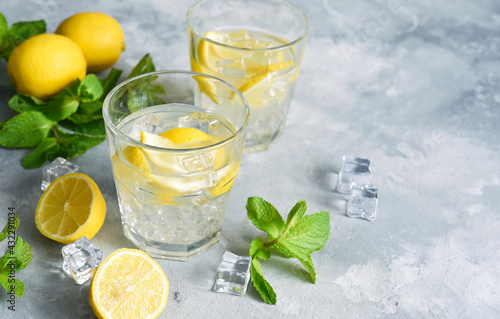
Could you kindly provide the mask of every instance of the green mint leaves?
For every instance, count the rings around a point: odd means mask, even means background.
[[[323,212],[305,216],[307,208],[305,200],[299,201],[292,209],[288,215],[286,222],[275,208],[271,204],[259,197],[249,197],[246,208],[248,217],[257,228],[267,233],[268,237],[267,241],[260,238],[254,239],[250,245],[249,254],[252,258],[251,267],[251,280],[265,302],[271,304],[276,304],[277,300],[276,294],[270,285],[265,279],[263,273],[260,260],[268,260],[271,256],[271,249],[289,258],[297,258],[309,273],[314,284],[316,281],[316,275],[314,266],[310,255],[314,252],[320,250],[326,243],[329,237],[330,231],[330,216],[328,212]]]
[[[105,97],[118,82],[122,73],[120,69],[111,69],[107,77],[101,80],[94,74],[89,74],[81,81],[77,80],[46,102],[34,97],[22,94],[17,94],[9,100],[9,106],[20,114],[0,124],[0,146],[8,148],[35,148],[23,160],[23,167],[28,168],[37,168],[43,165],[46,161],[61,157],[70,160],[84,154],[89,149],[105,141],[105,127],[102,114],[102,107]],[[154,63],[147,53],[132,70],[130,74],[134,76],[147,72],[154,71]],[[0,13],[0,31],[2,17]]]
[[[45,21],[41,20],[34,21],[20,22],[14,23],[9,29],[7,21],[4,15],[0,12],[0,59],[2,58],[7,61],[9,56],[13,49],[23,41],[28,38],[38,34],[46,32],[46,25]]]
[[[18,297],[22,297],[24,293],[25,287],[23,282],[15,278],[18,271],[27,267],[27,265],[32,261],[32,253],[31,248],[27,242],[23,241],[21,237],[16,235],[15,233],[20,223],[18,216],[12,212],[9,212],[8,216],[9,216],[8,222],[0,234],[0,242],[6,239],[8,240],[8,250],[4,256],[0,260],[0,285],[5,288],[8,293],[14,294]],[[8,209],[12,211],[13,207]]]

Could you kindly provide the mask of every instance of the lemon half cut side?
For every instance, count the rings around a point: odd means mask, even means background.
[[[103,197],[96,183],[87,175],[80,173],[74,173],[61,176],[51,183],[40,199],[35,214],[35,222],[38,229],[44,236],[64,244],[69,244],[81,237],[84,236],[90,239],[98,232],[104,223],[106,212],[106,205]]]
[[[140,250],[123,248],[115,251],[103,260],[92,280],[89,291],[89,303],[95,314],[99,318],[137,318],[148,319],[157,318],[162,312],[166,306],[169,292],[169,282],[161,266],[146,253]]]

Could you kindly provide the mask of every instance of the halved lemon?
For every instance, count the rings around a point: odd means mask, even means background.
[[[61,176],[51,183],[40,199],[35,214],[35,223],[42,235],[61,243],[68,244],[83,236],[91,239],[100,229],[104,223],[106,212],[106,205],[103,197],[97,185],[89,176],[79,173],[74,173]]]
[[[166,306],[169,292],[169,282],[161,266],[146,253],[137,249],[124,249],[117,250],[104,259],[93,277],[89,291],[89,302],[97,318],[139,318],[148,319],[157,318],[162,312]]]

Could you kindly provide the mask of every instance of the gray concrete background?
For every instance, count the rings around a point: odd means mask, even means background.
[[[500,233],[499,229],[500,183],[500,4],[495,0],[473,1],[374,1],[293,0],[311,19],[311,32],[284,132],[281,138],[266,152],[245,155],[238,178],[231,193],[220,245],[186,263],[158,260],[170,280],[170,296],[162,318],[497,318],[500,311]],[[29,150],[9,150],[0,148],[0,223],[5,224],[9,207],[14,206],[22,221],[17,234],[32,245],[34,258],[31,264],[16,275],[26,283],[26,294],[16,301],[16,312],[8,311],[7,294],[0,291],[0,318],[93,318],[88,301],[88,284],[79,286],[61,271],[61,245],[42,236],[34,225],[34,212],[40,195],[41,169],[25,170],[20,163]],[[217,266],[225,250],[245,255],[252,239],[263,235],[246,217],[245,206],[247,197],[259,195],[274,204],[284,216],[299,199],[307,200],[309,214],[325,210],[331,213],[331,236],[324,249],[312,255],[317,273],[317,284],[310,283],[306,272],[298,262],[276,256],[262,264],[266,277],[277,293],[278,303],[273,306],[263,303],[251,284],[244,298],[212,292]],[[146,52],[150,53],[158,69],[189,69],[185,13],[194,1],[130,1],[2,0],[0,10],[11,23],[22,20],[46,19],[49,33],[66,17],[81,11],[100,11],[113,15],[122,25],[126,35],[127,49],[116,66],[129,71]],[[375,222],[347,218],[345,199],[334,191],[343,153],[371,159],[375,179],[379,187],[379,211]],[[122,234],[116,197],[106,145],[102,144],[74,161],[97,182],[106,200],[108,213],[103,227],[92,241],[107,255],[119,248],[133,246]],[[0,63],[0,121],[14,116],[6,103],[15,93],[8,81],[5,61]]]

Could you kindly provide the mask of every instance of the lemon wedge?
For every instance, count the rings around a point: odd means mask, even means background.
[[[192,148],[193,144],[197,143],[201,146],[207,145],[213,143],[213,138],[206,133],[200,130],[194,128],[188,127],[179,127],[171,129],[159,134],[160,137],[167,139],[175,144],[178,148],[185,148],[181,146],[188,146],[188,148]]]
[[[287,83],[292,83],[298,76],[298,68],[293,72],[295,52],[293,48],[289,48],[281,50],[261,50],[276,47],[276,43],[288,43],[283,39],[277,38],[273,41],[252,36],[245,30],[241,30],[227,33],[211,31],[206,33],[205,37],[218,43],[213,43],[205,39],[200,39],[196,50],[197,59],[191,58],[191,64],[194,71],[210,74],[224,79],[235,85],[240,92],[244,95],[251,107],[256,107],[264,105],[263,101],[275,83],[274,77],[279,71],[291,70],[292,74],[285,79]],[[214,87],[210,87],[207,83],[200,83],[200,90],[207,95],[216,102],[217,93]],[[230,99],[234,98],[236,94],[232,92]],[[290,54],[285,54],[286,50],[290,50]],[[228,74],[238,74],[238,76],[232,76]],[[281,99],[285,97],[277,97]]]

